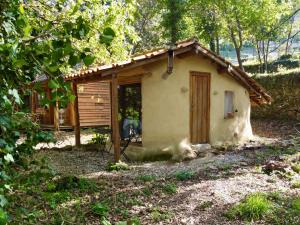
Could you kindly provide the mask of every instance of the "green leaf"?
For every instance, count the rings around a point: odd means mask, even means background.
[[[15,101],[17,104],[21,104],[21,99],[19,95],[17,90],[15,89],[10,89],[8,93],[12,96],[14,97]]]
[[[79,57],[76,55],[70,55],[68,62],[70,66],[75,66],[79,61]]]
[[[57,65],[51,65],[53,66],[48,66],[48,70],[53,73],[57,72],[59,70],[59,66]]]
[[[48,82],[48,87],[52,89],[58,89],[60,86],[58,82],[52,79]]]
[[[92,64],[94,62],[95,58],[94,56],[88,55],[83,59],[85,65],[88,66]]]
[[[110,45],[116,35],[113,29],[109,27],[105,28],[102,35],[100,35],[100,43],[103,44]]]
[[[0,225],[4,225],[8,223],[8,215],[7,214],[4,210],[0,208]]]
[[[25,11],[23,6],[24,5],[20,4],[19,9],[20,13],[23,14],[24,14]]]
[[[4,158],[8,163],[10,162],[14,162],[14,160],[13,156],[9,153],[5,155]]]
[[[69,94],[69,100],[70,102],[74,102],[76,98],[76,96],[71,94],[70,96]]]

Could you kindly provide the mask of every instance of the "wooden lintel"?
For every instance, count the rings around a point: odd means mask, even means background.
[[[111,102],[112,122],[112,133],[113,131],[112,137],[114,148],[114,161],[117,162],[120,160],[120,138],[119,129],[118,110],[118,79],[117,74],[113,74],[112,76],[111,87]]]
[[[73,82],[72,81],[73,92],[75,96],[75,99],[73,105],[73,112],[74,120],[73,118],[75,125],[74,123],[75,137],[75,145],[76,147],[80,147],[81,143],[80,138],[80,120],[79,109],[78,98],[77,83]]]

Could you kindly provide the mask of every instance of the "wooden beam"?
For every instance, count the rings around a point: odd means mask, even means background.
[[[120,137],[119,130],[118,111],[118,79],[117,74],[113,74],[112,76],[111,89],[111,101],[112,121],[112,130],[113,134],[112,136],[114,148],[114,161],[117,162],[120,160]]]
[[[75,135],[75,145],[76,147],[80,147],[81,143],[80,138],[80,120],[79,109],[78,98],[77,83],[73,82],[72,81],[73,93],[75,95],[75,99],[73,104],[73,116]]]

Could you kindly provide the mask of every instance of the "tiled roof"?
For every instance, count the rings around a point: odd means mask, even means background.
[[[262,86],[260,85],[245,72],[238,68],[222,57],[201,45],[200,45],[196,39],[191,39],[176,43],[176,48],[173,48],[175,55],[184,52],[181,50],[193,51],[202,56],[211,60],[217,64],[218,68],[222,71],[227,73],[235,79],[249,90],[251,101],[258,104],[270,103],[272,99],[266,92]],[[79,70],[78,72],[66,75],[64,79],[71,80],[78,80],[92,77],[97,79],[98,75],[100,79],[104,74],[112,74],[115,69],[124,68],[136,64],[137,67],[141,62],[152,62],[152,59],[160,59],[160,57],[167,57],[168,48],[159,48],[137,55],[133,56],[131,59],[124,61],[108,65],[103,65],[90,68],[86,69]]]

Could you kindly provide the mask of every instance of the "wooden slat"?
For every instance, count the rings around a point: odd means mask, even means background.
[[[78,84],[78,97],[80,117],[80,122],[83,127],[88,123],[89,125],[93,123],[97,126],[111,124],[111,120],[110,91],[110,82],[96,81],[98,82],[94,82],[82,84]],[[100,102],[97,102],[99,98]]]

